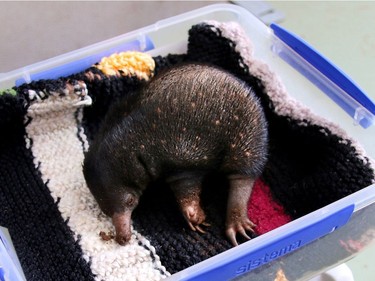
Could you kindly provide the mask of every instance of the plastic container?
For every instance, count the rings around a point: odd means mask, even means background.
[[[343,73],[304,42],[276,25],[269,28],[243,8],[233,5],[222,4],[210,6],[158,22],[152,25],[76,51],[4,74],[0,75],[0,89],[5,89],[20,83],[35,79],[69,75],[73,71],[83,70],[109,52],[128,50],[146,51],[153,55],[165,55],[169,53],[180,53],[185,51],[187,40],[187,33],[191,26],[205,20],[228,21],[236,21],[244,28],[254,45],[256,58],[264,61],[280,76],[290,95],[303,103],[319,115],[338,124],[362,144],[370,157],[375,158],[375,148],[374,103]],[[323,256],[332,254],[325,245],[340,238],[340,234],[349,232],[353,229],[359,230],[366,216],[372,215],[375,208],[375,184],[259,237],[173,275],[167,280],[228,280],[234,278],[240,280],[261,280],[267,273],[267,268],[276,262],[282,262],[286,267],[293,266],[295,258],[318,253]],[[319,269],[309,267],[308,263],[298,267],[305,279],[321,272],[345,260],[341,260],[331,264],[325,264]]]

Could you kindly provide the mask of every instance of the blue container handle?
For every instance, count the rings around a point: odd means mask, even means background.
[[[317,51],[305,41],[278,25],[274,23],[270,25],[270,26],[276,36],[291,48],[321,73],[341,89],[344,91],[372,114],[375,115],[375,104],[347,75],[331,62]],[[351,116],[355,115],[352,111]],[[368,127],[371,123],[370,124],[363,127]],[[341,103],[340,106],[344,107]]]

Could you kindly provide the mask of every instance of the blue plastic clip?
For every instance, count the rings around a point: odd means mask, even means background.
[[[371,126],[375,118],[375,103],[341,70],[302,39],[276,24],[271,24],[271,27],[275,35],[286,44],[323,75],[361,105],[363,109],[353,105],[350,101],[341,94],[336,91],[326,83],[323,82],[304,68],[293,55],[288,54],[287,50],[279,50],[279,56],[281,57],[302,74],[323,91],[360,124],[364,128]]]
[[[153,49],[154,45],[150,38],[147,35],[145,38],[145,42],[141,42],[137,40],[130,42],[125,43],[101,52],[61,65],[41,72],[35,73],[30,75],[30,81],[27,81],[23,78],[16,80],[15,85],[18,86],[31,81],[35,81],[43,79],[57,79],[61,77],[65,77],[73,74],[78,73],[88,68],[98,62],[104,57],[112,55],[112,54],[130,50],[135,51],[147,51]]]
[[[16,254],[12,243],[11,242],[9,234],[6,229],[0,227],[0,281],[24,281],[26,280],[24,275],[20,264]]]

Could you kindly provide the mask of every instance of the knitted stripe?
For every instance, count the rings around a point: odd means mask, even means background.
[[[61,216],[56,203],[50,195],[48,189],[42,180],[39,173],[34,167],[32,152],[26,148],[27,144],[25,137],[25,128],[24,124],[27,107],[27,101],[20,92],[18,96],[4,95],[0,97],[0,129],[4,134],[0,139],[0,204],[1,208],[0,217],[0,225],[8,228],[27,280],[94,280],[89,265],[82,257],[82,253],[78,242],[73,239],[71,231]]]
[[[284,207],[273,199],[271,191],[269,187],[262,180],[257,180],[254,185],[249,202],[248,207],[248,215],[252,222],[256,225],[255,232],[259,235],[266,233],[278,227],[288,223],[292,220],[290,216],[285,213]]]
[[[167,274],[159,262],[154,250],[147,240],[135,231],[131,241],[127,247],[122,247],[113,240],[104,241],[99,234],[102,231],[106,232],[115,231],[110,219],[102,214],[85,183],[82,171],[82,163],[84,158],[83,149],[87,144],[82,143],[82,133],[78,129],[81,115],[77,113],[82,105],[81,99],[87,95],[85,84],[77,84],[73,91],[67,86],[57,91],[58,95],[46,91],[32,90],[27,91],[32,101],[28,109],[27,116],[31,118],[26,130],[30,141],[35,163],[38,167],[43,181],[48,187],[54,200],[58,205],[61,215],[75,235],[74,239],[78,240],[84,253],[82,257],[91,264],[91,269],[97,280],[132,280],[136,278],[140,280],[159,280]],[[48,98],[42,99],[33,99],[36,93],[43,92]]]

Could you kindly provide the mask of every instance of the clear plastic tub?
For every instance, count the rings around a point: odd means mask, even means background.
[[[22,281],[26,280],[21,267],[14,248],[10,237],[8,232],[6,228],[0,227],[0,280],[8,281],[13,280]]]
[[[280,77],[291,96],[300,101],[317,114],[340,125],[353,138],[360,142],[370,157],[375,158],[375,128],[372,124],[374,120],[373,103],[365,104],[361,101],[365,96],[358,88],[359,94],[353,96],[351,92],[347,92],[340,83],[325,73],[308,58],[304,57],[292,43],[281,36],[275,36],[276,28],[270,29],[254,16],[242,8],[234,5],[219,4],[210,6],[158,22],[152,25],[64,55],[0,75],[0,89],[5,89],[20,83],[41,78],[52,78],[56,75],[66,75],[85,69],[109,52],[128,50],[146,51],[153,55],[165,55],[169,53],[180,53],[185,51],[188,31],[193,25],[206,20],[227,21],[236,21],[244,28],[254,45],[254,57],[267,63]],[[303,257],[313,255],[333,255],[332,248],[325,246],[340,238],[341,234],[360,230],[367,216],[372,215],[375,208],[375,184],[360,191],[252,240],[171,276],[168,280],[228,280],[234,278],[240,280],[265,280],[268,268],[281,263],[286,267],[294,267],[296,259],[300,259],[301,263],[296,270],[300,270],[305,279],[325,270],[345,260],[337,260],[329,264],[322,264],[321,268],[311,268],[309,264],[303,262]],[[301,42],[300,43],[307,51],[310,47]],[[338,72],[333,74],[341,77],[342,73]]]

